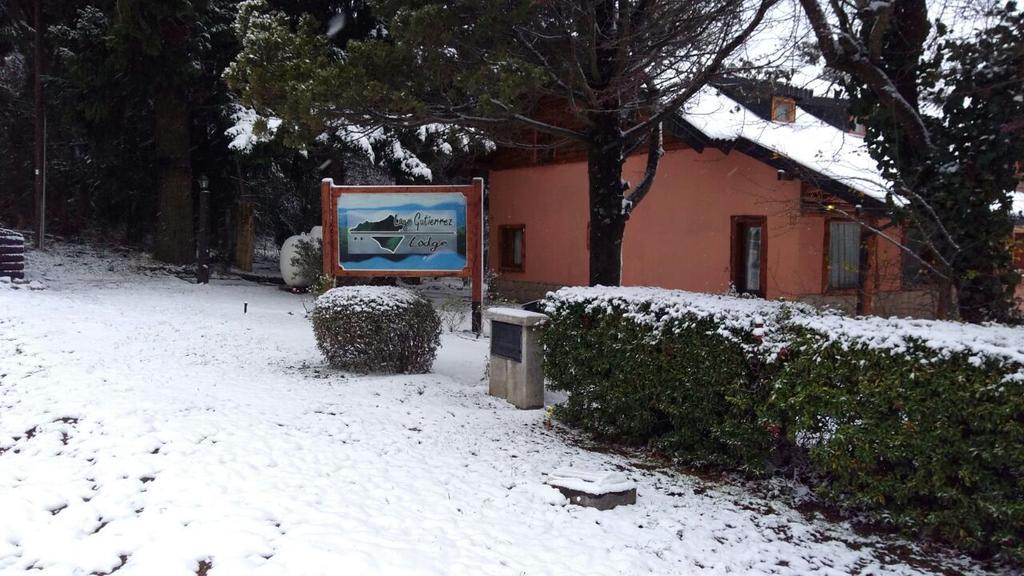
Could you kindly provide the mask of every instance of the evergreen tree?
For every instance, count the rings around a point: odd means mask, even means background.
[[[91,209],[93,223],[127,227],[129,241],[138,241],[155,228],[155,256],[170,262],[185,263],[194,260],[193,167],[194,163],[215,182],[214,190],[233,190],[227,166],[228,95],[220,73],[238,49],[232,27],[237,0],[186,1],[111,0],[76,3],[71,15],[51,25],[57,56],[51,78],[55,115],[70,132],[62,150],[59,142],[51,146],[57,153],[51,170],[60,173],[62,153],[79,161],[66,163],[69,186],[60,189],[76,191],[70,200],[78,210]]]
[[[110,63],[118,74],[128,71],[132,79],[142,84],[138,87],[153,100],[153,131],[157,172],[157,226],[154,251],[156,257],[167,262],[183,264],[194,261],[194,235],[191,158],[191,107],[189,99],[189,86],[198,73],[190,49],[197,20],[195,9],[188,0],[115,0],[112,27]]]
[[[858,9],[833,3],[829,13],[819,0],[800,0],[818,39],[818,44],[828,67],[843,73],[852,98],[852,112],[867,128],[867,144],[884,175],[894,183],[890,205],[896,222],[910,235],[920,260],[938,286],[939,316],[958,314],[967,321],[1002,320],[1010,319],[1014,288],[1019,279],[1011,268],[1009,245],[1012,236],[1011,195],[1016,185],[1013,165],[1024,157],[1024,134],[1004,129],[1013,119],[1024,116],[1024,39],[1021,35],[1021,15],[1013,1],[988,14],[992,26],[961,40],[944,40],[946,29],[941,23],[931,24],[926,0],[895,0],[871,3]],[[928,112],[929,106],[942,111],[938,115]],[[938,49],[927,50],[931,41]]]
[[[243,200],[256,208],[259,233],[285,237],[319,222],[318,181],[324,175],[340,178],[361,166],[346,169],[338,159],[352,155],[331,142],[309,147],[301,153],[272,143],[256,154],[243,156],[231,148],[240,107],[223,80],[223,71],[239,50],[234,26],[239,6],[239,0],[212,0],[185,2],[166,18],[185,25],[186,44],[171,51],[164,38],[149,36],[171,33],[154,25],[162,17],[144,2],[116,2],[112,0],[71,0],[45,3],[44,19],[49,25],[46,84],[48,111],[48,230],[68,235],[94,229],[110,240],[141,244],[152,241],[162,219],[189,235],[194,224],[192,175],[204,174],[211,180],[211,216],[220,254],[232,253],[237,201]],[[27,227],[32,217],[32,94],[30,82],[32,31],[22,8],[31,8],[31,0],[16,0],[0,7],[0,218],[5,224]],[[171,128],[157,131],[159,92],[170,89],[181,90],[188,117],[163,123]],[[316,9],[329,18],[350,3],[314,2],[282,2],[282,6]],[[182,252],[166,259],[190,260],[193,253],[192,241],[178,239],[169,244]],[[175,192],[183,213],[160,209],[160,193]],[[344,29],[358,30],[364,9],[353,3]],[[184,138],[177,138],[178,153],[169,159],[166,142],[170,136],[187,131],[189,147],[184,149]],[[435,178],[447,164],[421,153],[434,169]],[[169,178],[187,186],[161,186]]]
[[[1024,17],[1012,2],[989,14],[994,23],[971,38],[944,42],[939,52],[943,59],[939,82],[929,98],[942,106],[942,113],[939,119],[930,118],[931,130],[937,136],[935,189],[930,194],[941,219],[952,228],[951,236],[956,246],[943,246],[950,254],[959,294],[959,313],[968,321],[1005,320],[1012,318],[1014,291],[1020,278],[1013,265],[1010,245],[1013,233],[1012,198],[1010,194],[1018,185],[1017,174],[1024,155],[1024,134],[1009,128],[1024,117]]]
[[[149,191],[152,186],[155,161],[152,151],[153,129],[147,95],[130,76],[111,64],[108,43],[112,24],[109,12],[89,3],[79,3],[65,18],[51,21],[49,39],[55,51],[47,81],[49,139],[47,143],[48,196],[47,215],[51,229],[71,234],[95,225],[107,237],[123,228],[126,240],[141,241],[152,226],[156,203]]]
[[[317,150],[330,157],[332,171],[324,174],[343,182],[345,171],[344,159],[359,153],[399,183],[447,182],[477,155],[489,150],[491,145],[478,134],[449,125],[434,124],[415,127],[382,126],[372,123],[354,124],[348,119],[318,112],[309,92],[318,90],[315,78],[344,59],[350,42],[385,36],[384,28],[374,16],[367,3],[358,0],[285,2],[248,0],[240,8],[235,30],[243,48],[225,73],[229,85],[240,93],[240,104],[233,133],[242,135],[253,134],[239,149],[249,152],[252,144],[272,142],[306,152]]]
[[[0,4],[0,225],[27,227],[32,220],[33,200],[33,133],[34,117],[32,76],[34,31],[32,27],[32,3],[25,0],[12,0]]]
[[[243,42],[245,47],[228,74],[248,105],[282,120],[276,131],[302,142],[338,125],[398,130],[443,125],[482,130],[498,140],[525,144],[538,132],[548,147],[572,141],[588,150],[590,190],[590,281],[595,284],[619,284],[621,277],[621,245],[627,219],[651,188],[661,154],[661,125],[707,82],[726,70],[728,59],[759,25],[776,0],[629,1],[533,0],[471,0],[450,2],[385,0],[373,6],[381,23],[366,39],[348,43],[342,57],[311,18],[301,17],[292,29],[286,17],[256,0],[243,6],[239,27],[260,42]],[[646,144],[648,151],[647,175],[633,188],[621,179],[625,158]]]

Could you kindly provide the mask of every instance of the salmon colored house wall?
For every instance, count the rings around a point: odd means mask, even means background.
[[[762,215],[767,217],[767,298],[796,298],[807,295],[820,295],[824,292],[826,219],[823,215],[800,213],[800,181],[780,181],[774,169],[736,150],[729,154],[708,148],[702,153],[686,148],[667,151],[661,162],[653,188],[626,225],[623,253],[623,284],[656,286],[706,292],[725,292],[731,279],[731,216]],[[589,218],[586,162],[573,162],[493,170],[490,175],[490,240],[491,268],[502,280],[543,285],[585,285],[588,281],[587,222]],[[525,259],[523,272],[499,271],[501,225],[525,225]],[[624,168],[624,178],[634,183],[641,179],[646,158],[641,154],[630,158]],[[879,274],[877,286],[882,290],[899,290],[899,269],[894,273]],[[885,242],[878,243],[879,260],[898,260],[898,249]],[[878,265],[876,271],[892,268]]]
[[[767,217],[767,298],[817,291],[821,284],[821,261],[824,238],[822,225],[810,226],[799,218],[800,183],[796,181],[778,181],[775,170],[741,153],[724,154],[714,149],[698,154],[690,150],[677,150],[667,155],[653,190],[632,215],[625,234],[623,278],[625,283],[632,285],[655,285],[705,292],[723,292],[728,288],[731,277],[731,216],[754,215]],[[632,158],[626,167],[625,179],[635,182],[642,178],[644,158]]]
[[[588,210],[586,165],[582,163],[535,166],[490,172],[489,186],[490,268],[511,280],[568,285],[587,285],[589,276],[587,242]],[[523,272],[503,272],[499,270],[500,236],[497,232],[501,225],[525,225],[525,264]]]

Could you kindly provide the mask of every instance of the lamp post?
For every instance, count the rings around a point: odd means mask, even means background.
[[[198,178],[199,192],[199,226],[197,242],[198,246],[198,264],[196,273],[197,283],[206,284],[209,282],[209,268],[208,223],[209,197],[210,193],[209,188],[209,178],[204,174]]]

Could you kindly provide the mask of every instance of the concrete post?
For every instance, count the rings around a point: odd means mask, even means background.
[[[515,308],[492,308],[487,310],[486,316],[491,322],[491,341],[489,394],[507,400],[520,409],[535,409],[544,407],[543,352],[540,341],[543,324],[549,319],[546,315]]]

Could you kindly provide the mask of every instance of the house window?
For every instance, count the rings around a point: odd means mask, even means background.
[[[766,232],[766,218],[762,216],[733,216],[732,221],[732,281],[737,291],[761,296],[765,296],[767,243]]]
[[[861,232],[860,224],[855,222],[831,221],[829,225],[829,240],[828,267],[829,275],[828,288],[833,289],[844,289],[857,288],[859,284]]]
[[[773,121],[784,123],[791,123],[795,121],[796,104],[793,98],[774,96],[772,98],[772,107],[771,116]]]
[[[525,252],[525,226],[522,225],[500,226],[500,267],[502,271],[522,272],[524,270]]]

